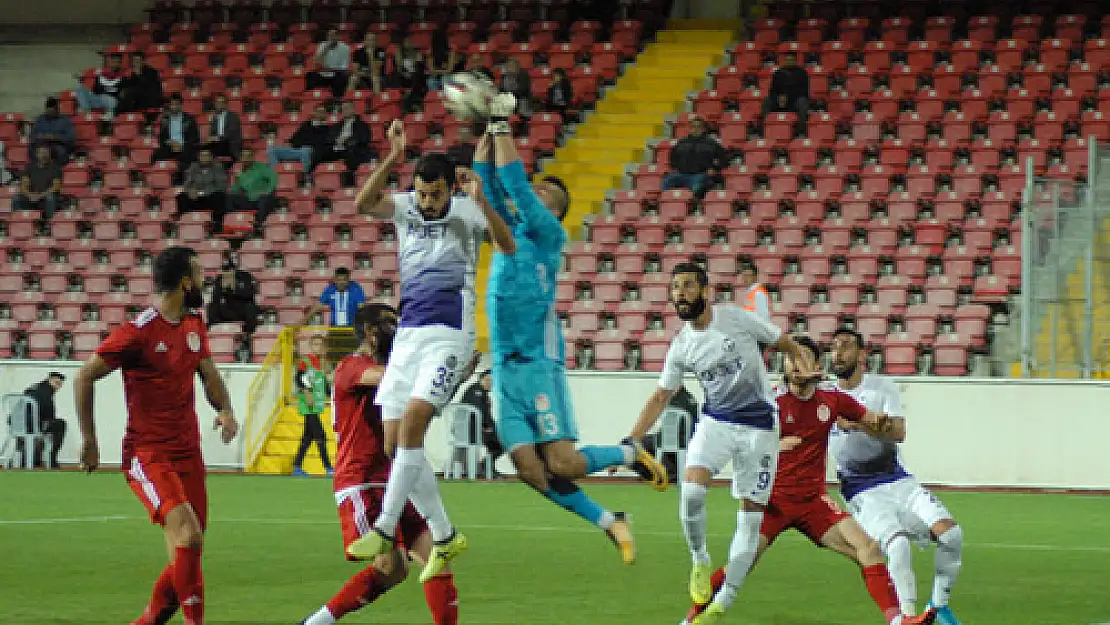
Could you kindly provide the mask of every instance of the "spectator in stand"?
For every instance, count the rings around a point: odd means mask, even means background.
[[[662,187],[666,190],[680,188],[691,189],[699,198],[704,196],[727,163],[727,153],[720,143],[709,135],[707,123],[700,118],[695,117],[690,124],[690,133],[674,146],[670,154],[670,171],[664,178]]]
[[[573,102],[573,89],[566,72],[563,68],[559,68],[553,71],[553,80],[547,91],[546,104],[547,111],[558,113],[566,123],[569,111]]]
[[[6,185],[10,183],[12,179],[12,175],[6,166],[4,142],[0,141],[0,185]]]
[[[208,146],[216,157],[229,158],[235,161],[241,156],[243,142],[240,116],[233,111],[228,110],[228,99],[225,94],[221,93],[216,95],[213,102],[214,108],[210,120],[208,136]]]
[[[242,331],[252,335],[258,324],[259,308],[256,302],[257,288],[255,280],[249,272],[237,269],[235,265],[229,261],[223,264],[220,275],[216,279],[207,309],[207,327],[222,323],[233,322],[243,322]]]
[[[459,127],[459,131],[457,141],[446,150],[447,155],[456,166],[469,169],[472,164],[476,147],[475,140],[476,129],[470,124],[464,124]]]
[[[14,210],[28,211],[41,208],[43,219],[51,219],[57,210],[62,184],[62,168],[52,159],[50,147],[40,144],[35,150],[35,158],[23,169],[20,190],[13,198],[12,205]]]
[[[279,180],[274,169],[265,163],[256,161],[254,151],[250,148],[243,148],[241,155],[242,167],[229,190],[226,212],[251,211],[256,212],[255,225],[255,234],[261,237],[264,224],[268,216],[272,212],[276,202],[275,192]],[[216,225],[218,233],[222,228],[224,215],[220,214]]]
[[[430,90],[438,90],[442,88],[443,81],[446,76],[461,70],[465,64],[465,59],[450,44],[446,29],[437,29],[433,34],[431,42],[428,85]]]
[[[406,92],[402,102],[402,106],[406,112],[413,112],[419,109],[424,100],[428,90],[428,73],[427,60],[424,52],[413,46],[411,37],[405,37],[394,53],[394,66],[393,81],[396,87],[402,89]]]
[[[482,55],[479,53],[472,53],[467,59],[464,69],[467,71],[477,72],[486,76],[490,81],[494,81],[495,79],[494,75],[490,68],[484,64]]]
[[[193,211],[208,211],[213,213],[213,227],[215,231],[216,215],[222,215],[226,206],[227,174],[223,164],[215,160],[210,149],[203,147],[198,154],[198,160],[190,165],[185,175],[184,190],[177,195],[177,209],[173,217],[175,221],[185,213]]]
[[[331,126],[329,130],[328,141],[317,162],[326,162],[343,161],[349,171],[354,172],[363,162],[369,162],[371,155],[370,145],[371,139],[371,131],[369,126],[358,114],[354,103],[350,101],[344,101],[341,107],[341,119]]]
[[[60,114],[58,97],[50,97],[45,101],[44,112],[36,118],[30,136],[32,150],[41,145],[48,147],[55,163],[63,166],[69,161],[69,155],[73,152],[76,136],[74,126],[69,116]]]
[[[749,262],[743,265],[739,274],[739,286],[744,292],[744,298],[741,303],[743,308],[758,315],[766,321],[771,321],[770,298],[767,289],[757,280],[757,268]]]
[[[153,157],[155,161],[162,160],[174,160],[178,162],[178,173],[185,171],[196,158],[200,143],[200,133],[195,117],[183,110],[183,99],[180,93],[175,93],[170,96],[166,110],[159,123],[159,146]]]
[[[807,131],[807,121],[809,110],[810,90],[809,77],[805,69],[797,65],[797,55],[793,52],[787,52],[783,58],[783,66],[775,70],[772,77],[769,93],[763,104],[763,115],[776,112],[785,112],[797,114],[797,123],[795,128],[797,135],[804,136]]]
[[[158,70],[146,63],[144,53],[136,52],[131,55],[131,72],[124,81],[122,89],[118,112],[134,112],[160,109],[163,105],[164,99],[161,77]]]
[[[378,46],[376,33],[369,31],[364,36],[363,45],[354,52],[351,75],[348,86],[348,90],[355,90],[363,88],[371,88],[376,95],[382,92],[388,57],[388,53],[385,48]]]
[[[341,98],[346,89],[350,74],[351,52],[350,47],[340,39],[339,29],[332,28],[327,31],[326,41],[320,43],[314,56],[318,69],[306,73],[306,89],[310,90],[322,87],[330,87],[335,98]]]
[[[314,166],[314,155],[324,154],[327,149],[330,132],[327,110],[323,104],[317,104],[314,110],[312,118],[304,121],[290,139],[290,145],[269,147],[267,156],[270,166],[276,170],[279,162],[292,161],[300,161],[303,165],[306,174],[311,173]]]
[[[469,405],[477,409],[481,416],[481,435],[483,446],[487,448],[488,456],[485,460],[489,465],[490,471],[493,477],[501,477],[496,468],[496,460],[505,453],[496,430],[496,424],[493,418],[490,395],[492,387],[492,375],[490,370],[485,370],[479,374],[478,380],[470,385],[458,403]]]
[[[24,395],[34,399],[38,407],[39,424],[43,435],[49,438],[51,442],[51,452],[49,460],[49,468],[54,469],[60,468],[58,458],[67,430],[67,424],[65,420],[58,418],[54,398],[56,392],[60,390],[65,380],[65,375],[59,372],[50,372],[45,380],[39,382],[25,389]],[[34,449],[33,466],[39,468],[44,466],[43,457],[43,442],[38,440]],[[17,450],[22,452],[22,440],[17,442]]]
[[[75,92],[79,111],[84,113],[94,110],[104,110],[106,119],[112,119],[118,107],[120,94],[124,81],[125,75],[122,69],[122,56],[118,54],[112,54],[107,57],[106,67],[97,70],[91,91],[83,82],[80,74]]]
[[[532,85],[530,74],[521,67],[519,60],[511,56],[501,77],[500,86],[500,91],[511,93],[516,97],[518,105],[516,110],[523,116],[528,116],[531,112]]]
[[[330,308],[329,326],[353,326],[355,316],[359,308],[365,305],[367,300],[364,290],[359,284],[351,279],[349,268],[340,267],[335,270],[332,281],[324,290],[318,302],[311,304],[301,324],[306,326],[316,314]]]

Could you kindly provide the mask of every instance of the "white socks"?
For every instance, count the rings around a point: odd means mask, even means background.
[[[706,528],[707,524],[705,508],[705,504],[708,488],[700,483],[683,481],[681,487],[680,517],[688,545],[695,562],[705,564],[710,563],[710,557],[706,543]]]
[[[328,611],[327,607],[323,607],[317,612],[304,621],[304,625],[334,625],[337,623],[337,619]]]
[[[390,536],[395,536],[396,528],[402,514],[404,507],[425,469],[427,462],[422,448],[404,448],[398,447],[393,463],[383,499],[382,509],[374,525],[379,530]]]
[[[902,613],[908,615],[916,615],[917,590],[916,577],[913,568],[911,544],[909,538],[903,534],[896,534],[885,546],[885,550],[888,560],[888,571],[897,593]]]
[[[453,532],[453,527],[448,517],[438,489],[438,485],[434,470],[428,461],[424,459],[422,472],[414,485],[409,497],[417,510],[427,521],[433,541],[440,542],[449,538]]]
[[[740,510],[737,515],[737,527],[729,551],[729,559],[725,572],[725,582],[714,598],[714,603],[725,609],[729,608],[733,603],[751,568],[758,551],[759,541],[759,530],[763,517],[763,510],[753,511]]]
[[[937,537],[934,557],[935,561],[934,586],[932,596],[932,603],[934,607],[942,607],[948,605],[951,592],[957,578],[962,565],[962,556],[963,536],[961,527],[957,525]]]

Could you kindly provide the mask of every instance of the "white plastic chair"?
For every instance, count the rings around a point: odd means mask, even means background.
[[[23,467],[29,469],[33,468],[36,442],[43,440],[43,458],[49,458],[52,452],[52,441],[42,434],[38,403],[34,398],[21,394],[6,394],[0,400],[2,404],[2,414],[6,415],[9,426],[9,434],[4,446],[4,467],[14,468],[18,440],[23,442]]]
[[[688,411],[677,408],[667,408],[662,412],[660,430],[660,442],[656,452],[656,459],[662,461],[663,453],[675,453],[677,468],[680,473],[685,468],[686,448],[689,439],[683,440],[683,431],[689,436],[692,422],[692,418]]]
[[[475,480],[478,476],[478,464],[484,448],[481,435],[482,415],[478,409],[468,404],[452,404],[445,408],[443,414],[447,424],[448,460],[444,475],[445,479],[456,479],[464,476],[463,463],[459,459],[460,455],[465,458],[465,478]],[[485,479],[492,479],[492,463],[486,462]]]

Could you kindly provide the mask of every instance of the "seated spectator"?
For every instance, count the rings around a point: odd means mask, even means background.
[[[99,69],[93,80],[92,90],[82,82],[79,75],[75,95],[79,111],[84,113],[94,110],[104,110],[106,119],[112,119],[118,107],[120,93],[125,77],[122,67],[122,56],[118,54],[112,54],[107,57],[106,67]]]
[[[274,195],[278,182],[277,174],[269,165],[255,160],[253,149],[244,148],[241,155],[242,168],[228,191],[226,212],[251,211],[256,212],[255,231],[260,236],[266,219],[273,210],[276,200]],[[216,219],[215,232],[222,231],[224,215],[220,214]]]
[[[552,83],[548,89],[545,106],[547,111],[557,113],[561,116],[565,123],[567,120],[567,114],[573,103],[573,90],[567,74],[563,68],[554,70]]]
[[[504,449],[500,442],[496,429],[496,424],[493,418],[490,395],[492,384],[492,378],[491,371],[487,370],[480,373],[478,380],[470,385],[458,403],[472,406],[478,410],[481,415],[481,432],[482,442],[488,453],[487,462],[493,477],[501,477],[496,468],[496,462],[499,457],[504,454]]]
[[[459,127],[459,132],[457,141],[446,150],[447,155],[457,167],[470,168],[472,164],[475,151],[475,136],[476,132],[473,126],[469,124],[465,124]]]
[[[159,122],[158,140],[159,146],[153,156],[153,160],[172,160],[177,161],[179,174],[185,170],[196,159],[198,149],[200,145],[200,133],[195,117],[183,110],[183,99],[180,93],[175,93],[170,96],[166,109]]]
[[[161,77],[158,70],[146,63],[144,53],[136,52],[131,55],[131,72],[123,81],[120,100],[117,111],[121,113],[126,112],[136,112],[160,109],[164,103],[164,97]]]
[[[797,55],[793,52],[787,52],[784,56],[783,66],[775,70],[773,74],[769,94],[763,104],[763,115],[776,112],[793,113],[797,115],[797,121],[795,129],[797,135],[804,136],[807,131],[810,91],[808,74],[804,68],[797,66]]]
[[[385,48],[378,46],[376,33],[371,30],[365,33],[363,45],[355,51],[353,57],[351,74],[348,85],[348,90],[355,90],[365,88],[371,89],[377,94],[382,92],[385,76],[388,54]]]
[[[334,272],[332,281],[324,289],[318,302],[313,303],[307,311],[301,325],[307,325],[314,316],[326,309],[330,309],[329,326],[353,326],[355,317],[359,309],[366,304],[367,300],[365,293],[361,285],[351,279],[349,269],[345,267],[339,267]]]
[[[518,105],[516,110],[523,116],[528,116],[531,112],[532,85],[529,73],[521,67],[519,60],[511,56],[501,77],[500,86],[500,91],[511,93],[516,97]]]
[[[41,432],[51,440],[51,452],[49,460],[49,467],[54,470],[59,468],[58,456],[65,438],[67,424],[65,420],[58,418],[54,398],[56,393],[62,386],[65,380],[65,375],[59,372],[50,372],[46,379],[29,387],[24,391],[24,395],[33,398],[37,404]],[[43,466],[43,444],[40,439],[33,451],[33,466],[39,468]],[[22,440],[18,440],[16,449],[22,452]],[[30,420],[31,414],[26,416]]]
[[[289,161],[300,161],[304,168],[305,173],[311,173],[314,166],[314,155],[323,154],[327,148],[330,129],[327,119],[328,115],[326,107],[322,104],[317,104],[314,110],[312,118],[304,121],[290,139],[290,146],[273,146],[268,148],[267,155],[268,162],[272,168],[277,169],[278,163]]]
[[[30,136],[30,140],[33,149],[40,145],[44,145],[49,148],[54,162],[64,167],[73,151],[76,137],[74,126],[69,116],[60,114],[58,97],[50,97],[45,102],[44,112],[36,118]]]
[[[52,159],[50,147],[40,144],[36,149],[34,159],[23,169],[20,190],[13,198],[12,205],[14,210],[28,211],[34,209],[41,209],[43,218],[50,219],[57,210],[60,197],[62,178],[62,168]]]
[[[6,185],[10,183],[12,179],[12,175],[6,166],[4,142],[0,141],[0,185]]]
[[[342,118],[330,127],[327,144],[316,162],[326,162],[343,161],[349,171],[354,172],[363,162],[369,162],[371,156],[370,152],[371,132],[369,125],[359,117],[353,102],[347,101],[341,105]]]
[[[664,178],[662,187],[666,190],[680,188],[690,189],[699,197],[704,196],[727,163],[727,153],[717,141],[709,135],[706,123],[701,118],[694,118],[691,122],[689,135],[677,142],[670,154],[670,171]]]
[[[237,160],[242,152],[242,130],[240,116],[233,111],[228,110],[228,99],[226,95],[221,93],[216,95],[213,102],[214,107],[209,124],[208,135],[208,145],[214,156]]]
[[[214,160],[212,152],[205,146],[198,152],[198,160],[190,165],[185,175],[184,190],[177,195],[177,209],[173,216],[175,221],[185,213],[193,211],[208,211],[213,213],[213,225],[215,226],[216,215],[222,214],[226,206],[227,173],[222,163]]]
[[[394,53],[394,65],[393,82],[396,87],[406,91],[402,104],[403,109],[407,112],[417,111],[423,102],[428,91],[427,64],[425,53],[413,46],[411,37],[406,37]]]
[[[255,280],[249,272],[237,269],[233,263],[225,262],[221,269],[221,273],[216,279],[207,309],[207,326],[230,322],[243,322],[243,332],[253,334],[258,324],[259,307],[256,302],[257,290]]]
[[[430,90],[438,90],[442,88],[443,80],[449,75],[462,70],[465,65],[465,59],[455,48],[451,47],[446,29],[437,29],[432,36],[428,71],[429,75],[428,86]]]
[[[470,71],[480,73],[487,77],[491,81],[495,81],[495,77],[491,69],[484,64],[483,58],[480,53],[472,53],[467,59],[464,68],[466,71]]]
[[[351,54],[350,47],[340,39],[340,33],[336,28],[328,29],[326,40],[319,45],[313,58],[319,68],[306,74],[306,89],[310,90],[322,87],[330,87],[335,98],[341,98],[346,89],[350,73]]]

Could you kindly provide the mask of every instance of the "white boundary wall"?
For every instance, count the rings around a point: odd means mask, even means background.
[[[908,466],[925,483],[967,486],[1110,489],[1110,385],[1099,382],[910,377],[899,379],[908,421],[908,438],[902,449]],[[626,435],[642,404],[655,387],[656,377],[652,374],[571,372],[570,382],[583,444],[609,444]],[[20,392],[55,369],[70,377],[56,399],[58,414],[70,421],[70,432],[61,455],[62,462],[76,462],[80,438],[73,410],[72,377],[80,363],[0,360],[0,393]],[[121,379],[117,373],[97,384],[96,404],[102,462],[118,465],[125,418]],[[242,439],[226,447],[211,429],[213,415],[198,384],[197,396],[205,458],[210,467],[241,468],[243,461]],[[221,371],[229,385],[239,419],[245,418],[246,391],[257,367],[249,365],[221,365]],[[440,466],[447,455],[442,424],[437,421],[429,435],[428,454],[434,465]],[[696,382],[691,380],[688,387],[700,396]],[[0,432],[6,432],[6,418],[0,421]]]

